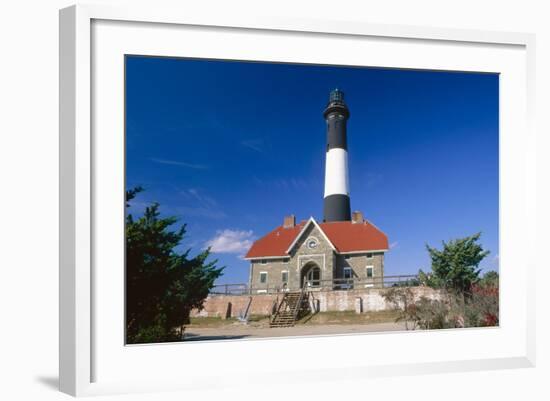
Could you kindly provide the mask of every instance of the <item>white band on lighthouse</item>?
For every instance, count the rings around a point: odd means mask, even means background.
[[[325,185],[324,197],[336,194],[349,195],[348,168],[348,159],[347,150],[340,148],[331,148],[326,154]]]

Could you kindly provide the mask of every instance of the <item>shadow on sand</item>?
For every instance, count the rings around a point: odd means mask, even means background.
[[[185,335],[184,342],[193,341],[219,340],[240,339],[250,337],[250,335],[206,335],[195,334],[191,332],[186,332]]]

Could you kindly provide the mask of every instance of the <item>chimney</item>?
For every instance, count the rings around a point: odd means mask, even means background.
[[[295,225],[295,216],[293,215],[288,215],[290,216],[285,216],[284,219],[283,228],[293,228]]]
[[[364,223],[364,220],[363,213],[359,211],[354,211],[352,214],[352,223]]]

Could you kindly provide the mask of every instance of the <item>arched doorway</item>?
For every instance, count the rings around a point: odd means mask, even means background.
[[[301,274],[301,289],[306,285],[309,287],[320,287],[321,281],[321,270],[317,264],[310,262],[305,265],[302,269]]]

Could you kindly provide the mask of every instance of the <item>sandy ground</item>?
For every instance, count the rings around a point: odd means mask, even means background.
[[[344,334],[392,331],[402,331],[406,329],[404,324],[390,322],[388,323],[358,324],[336,325],[298,325],[293,327],[281,328],[257,327],[244,325],[238,323],[221,327],[209,328],[188,328],[185,333],[185,341],[210,340],[219,340],[273,337],[302,336]]]

